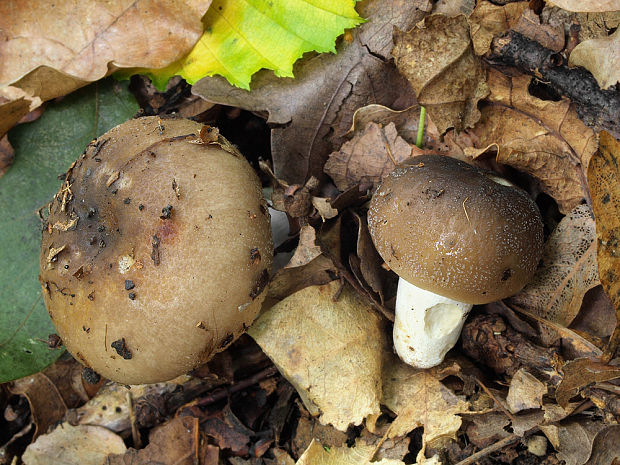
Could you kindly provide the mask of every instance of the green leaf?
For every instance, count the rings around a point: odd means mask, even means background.
[[[158,89],[163,89],[172,76],[179,75],[192,84],[204,77],[218,74],[224,76],[231,84],[248,90],[252,74],[263,68],[272,69],[278,77],[293,77],[293,63],[306,52],[335,52],[335,39],[347,29],[355,27],[364,21],[355,10],[355,0],[214,0],[203,19],[204,35],[185,58],[165,68],[157,70],[132,70],[150,75]],[[126,70],[123,75],[129,75]]]
[[[37,214],[38,210],[48,203],[61,185],[58,175],[64,173],[92,139],[118,124],[132,117],[139,110],[136,102],[127,89],[127,84],[108,79],[88,86],[49,106],[37,121],[18,126],[9,133],[9,139],[15,150],[15,162],[0,180],[0,384],[41,370],[54,361],[63,351],[50,350],[44,342],[55,331],[43,303],[38,279],[41,232],[42,224]]]

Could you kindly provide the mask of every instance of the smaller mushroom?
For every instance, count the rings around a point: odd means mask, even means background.
[[[372,198],[368,214],[369,229],[378,252],[390,268],[399,275],[394,328],[394,346],[400,357],[408,364],[422,368],[432,367],[440,363],[449,349],[456,343],[467,315],[474,304],[484,304],[514,295],[530,280],[536,269],[543,251],[543,224],[538,208],[525,192],[496,175],[447,156],[426,155],[413,158],[398,167],[384,179]]]

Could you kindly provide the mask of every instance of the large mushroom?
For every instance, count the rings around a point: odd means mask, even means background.
[[[243,156],[213,129],[188,120],[144,117],[117,126],[91,143],[69,170],[62,186],[52,202],[42,239],[40,280],[47,309],[66,347],[79,361],[107,378],[127,384],[160,382],[187,372],[227,346],[252,323],[260,308],[264,289],[271,271],[273,250],[268,212],[258,177]]]
[[[378,252],[390,268],[399,275],[394,330],[394,345],[398,354],[407,363],[424,369],[440,363],[449,349],[456,343],[467,315],[473,304],[483,304],[505,298],[518,292],[531,278],[536,269],[543,251],[543,224],[538,208],[525,192],[492,173],[447,156],[427,155],[413,158],[398,167],[384,179],[373,195],[368,214],[369,229]]]

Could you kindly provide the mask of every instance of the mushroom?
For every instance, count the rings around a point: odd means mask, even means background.
[[[531,279],[541,257],[543,248],[543,228],[541,216],[535,204],[523,190],[515,187],[495,174],[446,156],[425,155],[415,157],[399,166],[382,181],[371,199],[368,215],[369,230],[378,252],[390,268],[399,275],[393,336],[396,351],[406,363],[422,368],[432,367],[440,363],[449,349],[456,343],[467,315],[473,304],[484,304],[516,294]]]
[[[50,204],[47,224],[42,234],[40,276],[45,304],[64,344],[77,360],[105,377],[126,384],[152,383],[171,379],[192,369],[229,345],[252,323],[260,308],[271,269],[273,253],[269,215],[258,177],[243,156],[214,129],[189,120],[143,117],[121,124],[92,142],[68,171],[62,186]]]

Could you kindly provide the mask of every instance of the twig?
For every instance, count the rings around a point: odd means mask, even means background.
[[[490,454],[500,450],[507,446],[512,444],[517,441],[521,439],[521,437],[515,434],[509,436],[479,451],[475,453],[463,460],[457,463],[456,465],[471,465],[480,459]],[[534,430],[537,431],[538,427]]]
[[[274,365],[259,372],[254,375],[239,382],[227,388],[217,389],[211,394],[199,400],[195,405],[206,406],[227,398],[230,395],[236,392],[240,391],[276,374],[278,371]]]
[[[485,385],[482,381],[476,378],[474,378],[476,382],[477,382],[487,395],[492,398],[494,402],[503,412],[511,421],[513,424],[516,420],[515,417],[511,414],[501,402],[496,397]]]

